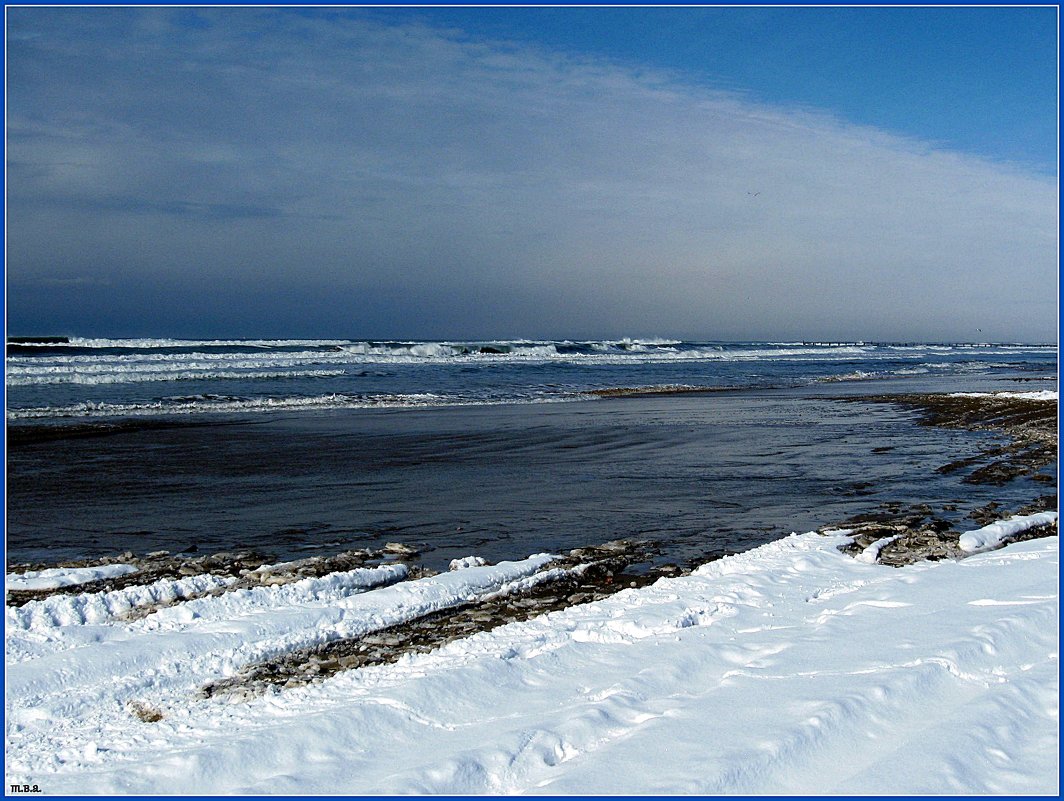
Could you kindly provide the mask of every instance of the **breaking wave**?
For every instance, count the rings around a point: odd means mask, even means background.
[[[702,391],[709,388],[796,386],[810,383],[916,377],[929,372],[985,372],[993,368],[1052,371],[1056,362],[1056,347],[1036,346],[841,342],[693,342],[661,337],[628,337],[593,340],[462,340],[226,339],[104,339],[43,337],[8,339],[5,369],[8,419],[130,417],[293,410],[535,403],[625,394]],[[177,384],[181,397],[163,397]]]
[[[7,386],[24,386],[46,384],[77,384],[90,385],[171,381],[248,380],[272,380],[292,378],[319,378],[343,375],[346,370],[260,371],[200,371],[180,369],[172,370],[130,370],[105,372],[101,369],[75,370],[33,374],[8,375]]]
[[[332,393],[315,396],[244,398],[210,394],[166,398],[154,401],[125,403],[85,401],[63,406],[31,407],[8,410],[7,419],[101,418],[201,414],[232,414],[283,411],[471,406],[535,403],[554,403],[586,399],[594,396],[583,393],[571,393],[556,395],[527,395],[520,397],[469,397],[426,392],[403,394],[385,394],[366,396]]]
[[[323,346],[339,346],[347,343],[351,340],[335,339],[305,340],[293,339],[223,339],[209,340],[205,339],[193,340],[158,338],[97,338],[66,337],[62,338],[42,338],[37,341],[21,339],[16,343],[21,347],[30,348],[83,349],[136,349],[244,347],[261,348]]]

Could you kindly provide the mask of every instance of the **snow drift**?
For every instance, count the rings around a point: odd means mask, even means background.
[[[39,784],[46,793],[157,794],[651,793],[718,794],[852,793],[1055,794],[1058,788],[1058,538],[1017,543],[955,562],[924,562],[901,570],[855,560],[837,550],[847,536],[809,533],[788,538],[703,566],[692,574],[467,637],[433,651],[235,703],[195,696],[196,686],[237,670],[249,660],[311,640],[352,633],[493,592],[549,570],[547,556],[495,566],[468,566],[439,576],[362,591],[350,585],[312,593],[272,588],[271,604],[201,599],[134,622],[47,628],[78,645],[9,664],[6,723],[8,782]],[[8,648],[30,641],[36,631],[8,627]],[[130,714],[131,702],[157,710],[160,719],[147,723]]]

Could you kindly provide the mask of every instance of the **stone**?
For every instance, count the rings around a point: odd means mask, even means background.
[[[411,556],[420,553],[417,549],[401,543],[392,542],[384,544],[383,551],[386,553]]]

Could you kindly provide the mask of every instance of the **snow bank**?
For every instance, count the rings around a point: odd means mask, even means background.
[[[458,640],[442,648],[239,703],[196,698],[192,689],[253,657],[340,631],[381,624],[536,575],[547,559],[465,569],[325,603],[304,599],[217,618],[191,617],[176,629],[116,623],[116,638],[8,667],[7,781],[37,783],[49,794],[212,794],[568,794],[1056,794],[1058,787],[1058,539],[1037,539],[957,561],[927,562],[900,569],[859,562],[837,551],[845,536],[796,535],[704,566],[695,573]],[[131,699],[162,710],[163,720],[142,724],[126,710]]]
[[[139,568],[133,565],[123,564],[106,565],[77,568],[52,568],[39,571],[31,571],[20,573],[7,574],[5,578],[7,590],[32,590],[55,589],[82,584],[97,580],[117,577],[137,572]]]
[[[148,585],[134,586],[108,592],[53,596],[39,601],[32,601],[20,607],[6,607],[6,622],[8,627],[29,630],[40,630],[65,626],[102,623],[127,614],[136,609],[175,601],[223,588],[233,583],[238,579],[204,574],[176,580],[164,579]]]
[[[1015,515],[1006,520],[997,521],[985,527],[962,534],[959,540],[959,546],[964,552],[972,553],[999,547],[1004,539],[1036,526],[1052,523],[1057,520],[1057,512],[1044,512],[1025,516]]]
[[[131,725],[126,706],[133,701],[164,709],[186,707],[205,683],[235,674],[241,667],[294,650],[341,638],[360,635],[471,600],[537,571],[555,557],[542,554],[522,561],[474,568],[362,592],[369,587],[405,577],[408,569],[402,564],[350,571],[282,585],[235,591],[166,608],[139,620],[101,625],[6,629],[8,755],[19,752],[20,732],[33,731],[35,745],[23,754],[28,771],[45,773],[66,762],[59,754],[87,721],[97,721],[101,715],[122,729]]]
[[[309,603],[320,606],[342,601],[354,592],[402,580],[408,575],[408,569],[403,563],[373,568],[362,568],[299,580],[291,583],[237,590],[217,597],[198,598],[181,605],[160,610],[139,624],[147,630],[158,631],[172,631],[187,628],[190,623],[201,625],[208,621],[231,620],[258,612],[268,612],[289,607],[306,607]]]

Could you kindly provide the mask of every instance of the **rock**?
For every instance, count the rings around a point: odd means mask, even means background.
[[[598,549],[609,553],[619,553],[626,552],[632,549],[635,544],[632,540],[619,539],[607,542],[597,546]]]
[[[386,553],[411,556],[420,553],[417,549],[401,543],[392,542],[385,544],[382,550]]]

